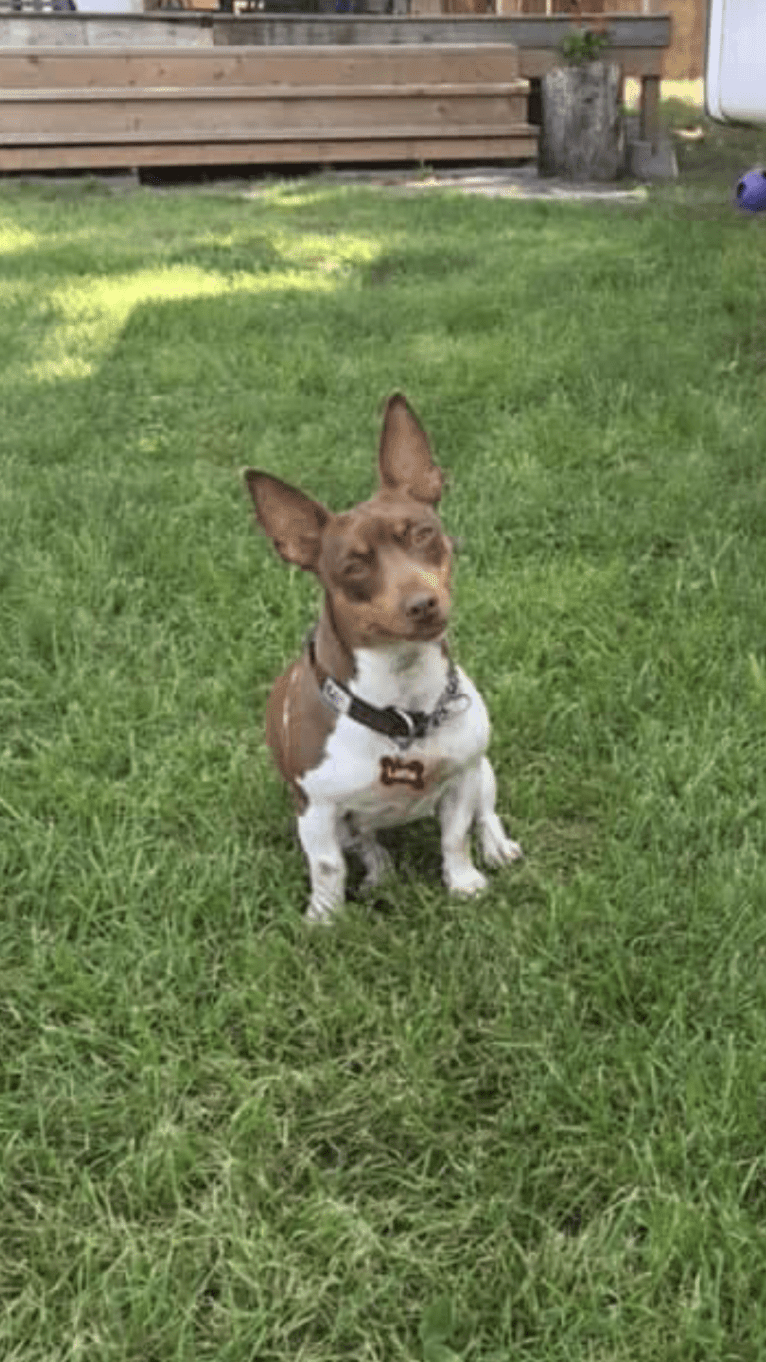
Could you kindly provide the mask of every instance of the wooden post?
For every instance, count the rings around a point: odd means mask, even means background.
[[[640,139],[650,143],[655,150],[659,141],[660,131],[659,107],[660,103],[660,78],[655,76],[643,76],[641,80],[640,125]]]
[[[594,61],[587,63],[554,68],[542,78],[542,123],[539,144],[539,170],[542,175],[557,175],[573,180],[615,180],[623,173],[625,161],[625,134],[618,101],[621,72],[617,63]]]

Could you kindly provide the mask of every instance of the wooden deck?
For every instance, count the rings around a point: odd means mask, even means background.
[[[536,154],[537,133],[527,122],[528,83],[519,77],[517,50],[506,44],[477,46],[363,46],[112,49],[55,48],[0,51],[0,171],[249,163],[253,164],[489,160],[528,159]]]
[[[453,15],[437,17],[397,16],[299,16],[266,14],[237,17],[219,15],[211,18],[215,45],[289,43],[313,45],[325,42],[351,44],[369,42],[433,44],[450,42],[476,44],[507,42],[518,48],[520,75],[535,82],[560,61],[560,46],[565,36],[575,28],[570,17],[520,14],[486,15]],[[641,137],[655,143],[659,134],[659,93],[663,56],[671,41],[671,23],[668,14],[647,15],[601,12],[593,18],[609,40],[603,58],[619,63],[623,77],[635,77],[641,81]]]
[[[536,156],[537,130],[528,92],[559,59],[560,42],[573,25],[567,17],[517,14],[444,16],[259,14],[244,16],[163,12],[159,14],[0,14],[0,171],[185,165],[522,160]],[[671,39],[668,15],[600,14],[608,36],[607,57],[618,62],[624,76],[638,76],[642,86],[642,138],[657,140],[661,58]]]

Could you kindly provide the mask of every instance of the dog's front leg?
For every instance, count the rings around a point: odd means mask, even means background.
[[[308,862],[311,882],[311,897],[306,916],[308,921],[318,923],[329,921],[335,910],[344,902],[345,892],[346,868],[339,836],[337,807],[331,804],[310,805],[298,820],[299,837]]]
[[[475,866],[471,858],[470,839],[470,830],[477,813],[481,797],[481,768],[479,760],[468,767],[446,792],[441,802],[440,809],[443,878],[450,892],[462,895],[476,895],[486,888],[487,882],[484,876]]]
[[[480,768],[480,797],[477,819],[484,862],[489,866],[496,867],[511,863],[522,858],[523,852],[519,844],[507,837],[501,821],[495,811],[496,791],[496,782],[493,770],[488,759],[483,757]]]

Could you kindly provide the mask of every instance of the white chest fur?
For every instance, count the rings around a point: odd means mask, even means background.
[[[322,762],[303,777],[302,784],[310,804],[332,803],[340,814],[352,813],[360,829],[373,829],[424,817],[434,812],[448,788],[485,752],[489,738],[489,723],[486,708],[474,685],[459,668],[459,695],[447,706],[442,722],[403,751],[396,741],[342,715],[328,741]],[[433,713],[445,692],[448,666],[438,643],[396,646],[359,651],[356,657],[357,673],[351,687],[368,702],[382,708],[393,705],[406,710]]]

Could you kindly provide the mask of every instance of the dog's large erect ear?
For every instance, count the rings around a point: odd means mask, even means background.
[[[441,469],[434,463],[427,435],[402,393],[395,393],[389,399],[386,406],[379,448],[379,465],[381,486],[407,492],[416,499],[427,503],[436,504],[440,499],[444,481]]]
[[[254,503],[256,518],[283,559],[306,570],[315,570],[319,559],[322,532],[331,514],[320,504],[314,501],[297,489],[273,476],[255,469],[246,469],[244,473],[245,481]]]

